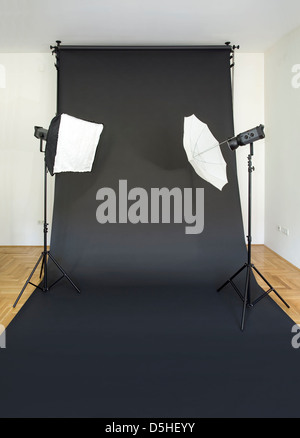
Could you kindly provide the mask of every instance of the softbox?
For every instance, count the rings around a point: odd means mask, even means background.
[[[80,119],[63,113],[53,118],[50,124],[47,137],[45,157],[47,167],[51,175],[62,172],[91,172],[96,151],[104,125]]]

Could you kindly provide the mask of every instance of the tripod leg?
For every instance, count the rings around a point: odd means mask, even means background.
[[[272,286],[266,279],[259,271],[254,265],[252,266],[255,271],[263,280],[269,287],[271,289],[270,292],[273,291],[280,300],[284,303],[287,308],[291,308],[290,307],[286,302]],[[259,299],[255,301],[257,302],[256,303],[260,300]]]
[[[71,279],[66,273],[56,260],[54,258],[51,254],[52,253],[48,252],[48,255],[60,271],[62,272],[63,276],[67,278],[67,279],[75,289],[79,294],[80,292],[80,291],[76,285],[75,285]]]
[[[42,264],[41,263],[40,277],[39,278],[41,279],[44,266],[45,258],[46,257],[43,257]]]
[[[228,280],[218,289],[217,288],[217,292],[219,292],[226,286],[237,276],[247,267],[247,264],[246,264],[241,268]]]
[[[248,286],[248,290],[247,305],[251,306],[252,308],[251,299],[251,280],[252,266],[254,265],[248,265],[249,277]]]
[[[249,266],[247,267],[246,282],[245,291],[243,307],[241,324],[241,328],[242,332],[244,330],[245,318],[246,308],[248,303],[249,297],[249,293],[250,275],[250,270]]]
[[[39,258],[36,264],[28,278],[25,284],[16,300],[13,306],[13,308],[15,308],[23,293],[29,283],[40,262],[43,257],[43,253],[42,253]]]

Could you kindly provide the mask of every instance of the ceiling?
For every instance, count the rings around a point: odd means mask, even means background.
[[[300,0],[136,0],[0,0],[0,52],[50,52],[50,45],[55,45],[56,40],[61,40],[63,45],[198,45],[223,44],[228,41],[235,45],[240,45],[240,52],[264,52],[286,34],[300,26]]]

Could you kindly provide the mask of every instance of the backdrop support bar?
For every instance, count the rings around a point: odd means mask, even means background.
[[[118,45],[114,46],[95,46],[65,45],[59,45],[55,47],[50,46],[51,49],[56,49],[55,53],[62,50],[122,50],[166,50],[224,50],[232,50],[231,46],[223,45],[214,45],[208,46],[210,45],[197,46],[199,45],[165,46],[160,45],[158,46],[147,45],[135,46],[122,46]]]

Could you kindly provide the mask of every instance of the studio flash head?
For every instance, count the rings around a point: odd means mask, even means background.
[[[227,141],[229,147],[232,151],[236,150],[239,146],[244,146],[248,144],[253,143],[264,138],[265,138],[264,129],[264,125],[260,125],[254,128],[244,132],[240,134],[235,137],[228,140]]]

